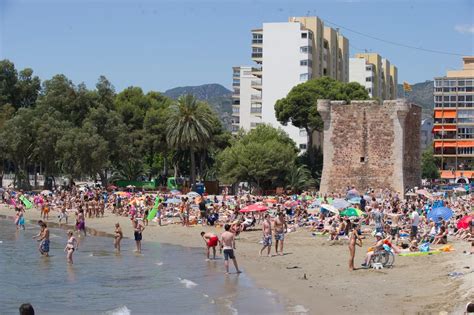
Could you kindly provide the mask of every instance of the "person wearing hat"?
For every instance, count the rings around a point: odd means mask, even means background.
[[[366,257],[364,263],[363,262],[362,267],[369,267],[371,259],[374,253],[378,250],[382,249],[383,247],[383,238],[382,233],[378,232],[375,234],[376,240],[375,244],[369,249],[371,249],[367,252]]]

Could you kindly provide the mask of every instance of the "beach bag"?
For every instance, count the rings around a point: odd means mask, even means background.
[[[429,245],[431,245],[427,242],[422,244],[419,246],[419,251],[422,252],[429,252],[430,248]]]

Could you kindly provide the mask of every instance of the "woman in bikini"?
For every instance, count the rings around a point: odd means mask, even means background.
[[[69,264],[73,264],[73,255],[74,251],[78,249],[78,244],[77,240],[74,236],[74,234],[72,230],[69,230],[68,233],[68,240],[66,246],[64,250],[67,254],[67,261]]]
[[[359,235],[358,232],[358,225],[350,222],[347,224],[350,225],[349,231],[349,250],[350,254],[349,265],[349,270],[352,271],[354,270],[354,260],[356,248],[356,245],[360,247],[362,246],[362,240]]]
[[[117,253],[120,253],[120,248],[121,250],[120,244],[123,237],[123,233],[119,223],[116,223],[115,226],[115,231],[114,244],[114,248],[115,248]]]

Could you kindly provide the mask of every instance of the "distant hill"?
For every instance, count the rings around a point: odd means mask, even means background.
[[[429,80],[428,81],[412,84],[412,91],[406,93],[406,98],[410,101],[416,104],[420,105],[425,113],[431,113],[434,107],[434,99],[433,95],[434,87],[434,82]],[[403,90],[403,85],[399,83],[398,88],[398,98],[405,98],[405,94]]]
[[[191,94],[201,101],[205,101],[210,104],[213,109],[217,112],[225,128],[230,130],[231,126],[232,106],[232,98],[231,100],[232,91],[219,84],[203,84],[205,85],[178,87],[167,90],[162,94],[173,99],[177,99],[182,95]]]

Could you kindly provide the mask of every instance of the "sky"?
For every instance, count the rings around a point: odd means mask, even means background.
[[[0,59],[10,59],[19,70],[29,66],[43,81],[60,72],[77,84],[83,82],[92,89],[100,75],[105,75],[119,91],[129,86],[140,86],[145,91],[153,90],[161,91],[178,86],[218,83],[230,88],[232,83],[232,65],[252,65],[250,54],[251,29],[261,27],[263,22],[286,22],[290,16],[318,16],[328,23],[334,23],[340,26],[341,33],[349,39],[351,56],[365,50],[378,53],[398,67],[399,82],[406,81],[412,83],[421,82],[445,75],[446,70],[462,68],[461,56],[435,53],[406,48],[373,39],[362,34],[410,46],[464,55],[474,55],[474,0],[394,0],[390,1],[378,0],[289,0],[285,1],[273,0],[169,0],[165,1],[137,0],[49,0],[0,0]]]

